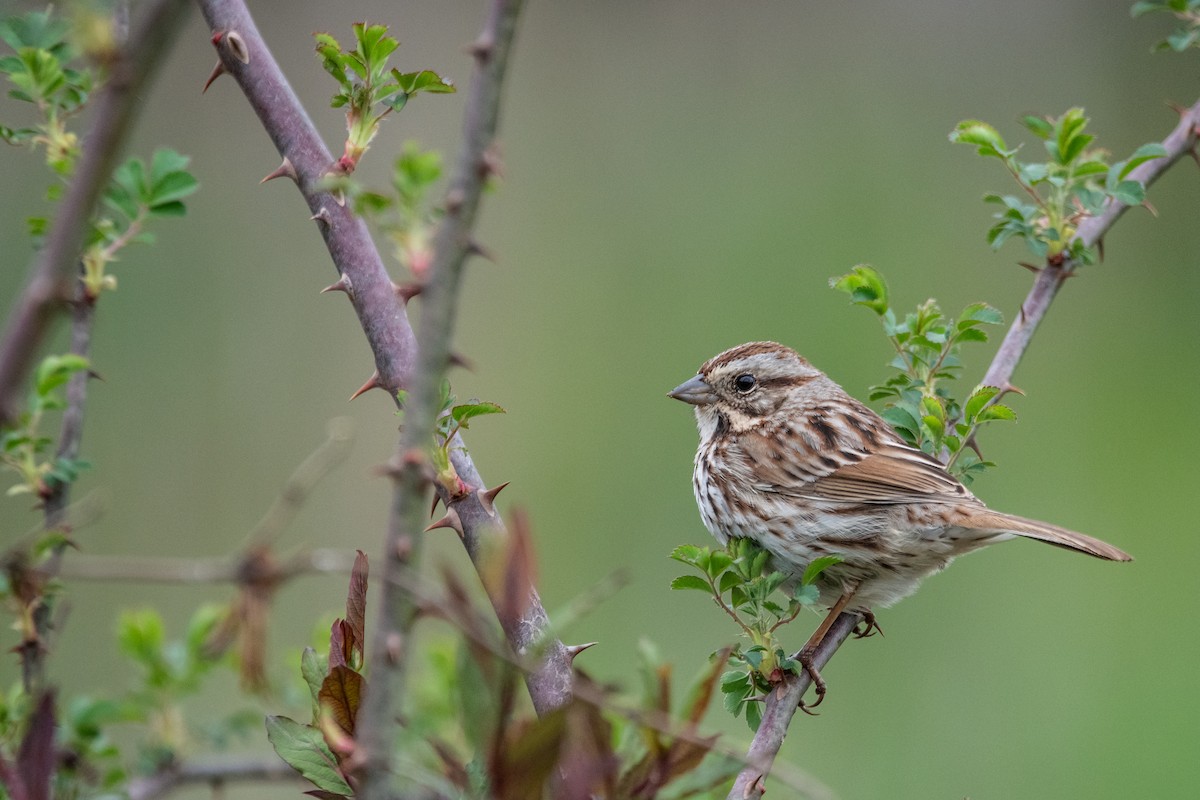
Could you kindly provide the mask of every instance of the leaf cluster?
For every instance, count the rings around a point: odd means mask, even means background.
[[[67,65],[75,56],[67,42],[68,24],[46,10],[0,20],[0,38],[14,53],[0,58],[0,71],[13,87],[8,93],[10,97],[36,106],[40,120],[31,127],[16,128],[0,125],[0,138],[11,144],[31,143],[45,147],[47,163],[58,174],[69,174],[79,152],[77,136],[66,129],[66,120],[84,106],[93,87],[94,79],[90,71],[73,69]]]
[[[947,317],[932,298],[901,318],[890,305],[888,290],[882,275],[867,265],[859,265],[847,274],[831,280],[831,287],[850,295],[853,303],[870,309],[880,318],[885,335],[896,353],[888,365],[896,371],[885,383],[871,387],[869,399],[886,401],[882,416],[909,444],[945,461],[952,474],[969,483],[978,473],[993,464],[980,458],[973,439],[980,425],[997,420],[1015,420],[1016,414],[1010,407],[995,402],[1001,392],[997,387],[977,386],[962,401],[955,397],[946,383],[959,377],[962,365],[958,354],[963,343],[988,341],[986,326],[1003,324],[1001,312],[983,302],[970,304],[956,317]]]
[[[344,50],[338,41],[328,33],[315,33],[316,51],[323,67],[338,83],[340,88],[331,101],[332,108],[346,108],[347,132],[344,154],[337,166],[342,174],[352,173],[377,132],[382,119],[392,112],[401,110],[412,97],[420,93],[443,94],[456,92],[453,82],[430,70],[403,73],[388,66],[389,57],[400,46],[397,40],[387,35],[387,26],[356,23],[352,26],[355,42],[353,49]]]
[[[82,258],[84,270],[83,283],[88,297],[94,299],[104,290],[116,289],[116,278],[105,271],[107,265],[116,259],[120,251],[131,243],[153,243],[153,235],[143,229],[150,218],[183,216],[187,210],[182,200],[198,190],[198,182],[187,169],[190,159],[169,148],[162,148],[155,151],[148,165],[136,158],[130,158],[116,170],[103,195],[103,202],[114,213],[94,218]]]
[[[68,65],[77,55],[67,41],[68,23],[46,11],[0,19],[0,39],[16,52],[0,59],[0,71],[15,88],[8,93],[14,98],[35,105],[41,118],[34,126],[17,129],[0,126],[0,137],[11,144],[30,144],[47,148],[47,162],[59,179],[46,190],[47,200],[56,201],[63,195],[63,180],[70,176],[81,152],[77,135],[66,127],[69,119],[83,109],[97,80],[89,69],[77,70]],[[115,278],[104,273],[106,265],[116,259],[119,251],[132,242],[151,242],[151,236],[142,229],[149,217],[183,216],[185,210],[182,200],[197,189],[197,181],[187,170],[188,159],[172,150],[156,150],[148,166],[136,158],[129,159],[116,170],[102,197],[111,214],[100,214],[93,218],[81,260],[84,266],[83,281],[86,299],[95,300],[103,290],[116,288]],[[49,227],[49,217],[37,214],[26,219],[36,245]]]
[[[986,194],[984,201],[1002,206],[986,239],[996,249],[1013,236],[1024,240],[1030,252],[1039,258],[1058,264],[1068,259],[1085,264],[1095,263],[1098,255],[1075,236],[1080,220],[1098,214],[1107,202],[1113,201],[1133,206],[1145,203],[1145,186],[1127,176],[1140,163],[1166,155],[1160,143],[1143,144],[1127,159],[1109,165],[1107,151],[1091,147],[1095,137],[1084,131],[1089,121],[1081,108],[1073,108],[1058,117],[1024,116],[1021,123],[1042,143],[1049,158],[1043,162],[1018,160],[1019,146],[1010,149],[997,130],[985,121],[962,120],[949,135],[951,141],[975,146],[981,156],[1000,159],[1022,191],[1021,195]]]
[[[1157,52],[1167,50],[1182,52],[1193,47],[1200,47],[1200,0],[1142,0],[1131,5],[1131,16],[1136,18],[1149,13],[1166,13],[1175,17],[1181,24],[1163,40],[1156,43],[1152,49]]]
[[[761,720],[761,707],[757,696],[770,690],[785,672],[798,673],[798,664],[777,640],[776,631],[796,618],[802,608],[816,604],[819,598],[818,579],[825,570],[842,561],[838,556],[821,557],[810,563],[797,582],[793,576],[771,568],[771,554],[751,539],[730,539],[722,549],[682,544],[671,553],[671,558],[694,568],[699,574],[686,574],[673,579],[671,589],[691,589],[708,593],[715,604],[734,620],[750,644],[744,647],[741,643],[732,648],[728,660],[735,668],[721,676],[721,687],[726,708],[737,717],[744,708],[747,724],[756,731]]]
[[[450,460],[450,453],[460,431],[468,429],[470,421],[479,416],[507,413],[504,408],[493,402],[473,400],[458,404],[448,379],[441,382],[440,392],[439,413],[437,418],[431,456],[438,482],[448,490],[452,497],[459,497],[467,491]],[[407,395],[403,389],[396,393],[402,410],[398,413],[402,414]]]
[[[0,429],[0,464],[17,474],[19,481],[6,491],[9,496],[28,493],[44,498],[50,495],[54,484],[67,484],[73,482],[81,471],[89,466],[86,461],[61,457],[44,458],[54,440],[40,432],[46,412],[64,409],[66,404],[61,391],[72,375],[89,369],[89,362],[81,356],[70,354],[46,356],[34,370],[33,385],[25,408],[12,428]]]
[[[316,787],[321,798],[351,797],[354,793],[348,780],[347,760],[354,750],[354,737],[365,684],[362,672],[364,662],[366,597],[368,578],[367,557],[359,550],[352,571],[347,597],[345,617],[336,619],[331,626],[328,654],[320,655],[313,647],[305,648],[301,658],[301,673],[309,690],[312,706],[312,721],[306,725],[285,716],[268,716],[266,720],[267,737],[279,756]]]

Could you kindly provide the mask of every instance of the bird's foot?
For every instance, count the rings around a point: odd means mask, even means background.
[[[860,612],[862,615],[862,619],[855,627],[853,633],[854,637],[858,639],[867,638],[877,633],[882,636],[884,633],[875,616],[869,609],[865,609]]]
[[[799,709],[805,713],[814,716],[819,715],[812,710],[821,704],[825,697],[827,689],[826,683],[813,663],[813,657],[815,653],[815,648],[805,646],[799,653],[797,659],[804,671],[809,677],[816,696],[815,702],[806,705],[802,697],[799,703]]]

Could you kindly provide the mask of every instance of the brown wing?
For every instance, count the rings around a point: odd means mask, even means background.
[[[856,438],[855,433],[844,428],[824,437],[820,428],[814,431],[806,426],[772,433],[746,432],[739,437],[740,448],[748,462],[746,472],[752,475],[760,490],[845,504],[899,504],[917,502],[961,502],[974,497],[960,482],[949,475],[941,463],[917,449],[908,446],[892,434],[870,443]]]

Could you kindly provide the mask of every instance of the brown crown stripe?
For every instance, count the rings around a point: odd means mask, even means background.
[[[740,359],[768,353],[790,355],[799,359],[797,354],[789,348],[774,342],[752,342],[734,348],[721,354],[721,355],[702,366],[701,371],[703,373]]]

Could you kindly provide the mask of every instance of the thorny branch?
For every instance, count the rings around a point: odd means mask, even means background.
[[[472,48],[478,69],[467,103],[464,145],[435,242],[436,252],[429,285],[423,288],[421,352],[418,366],[415,338],[402,303],[361,220],[319,185],[334,161],[272,57],[242,0],[197,0],[212,30],[220,62],[214,75],[225,71],[236,79],[285,161],[279,172],[293,177],[305,197],[340,275],[334,287],[345,292],[353,303],[375,358],[376,372],[363,388],[384,388],[392,395],[401,386],[409,390],[405,446],[394,469],[402,496],[417,497],[427,492],[428,481],[422,465],[436,412],[436,399],[430,399],[448,362],[448,342],[454,318],[456,292],[463,262],[476,248],[469,237],[482,188],[487,177],[503,75],[521,3],[496,1],[485,30]],[[523,618],[505,630],[516,652],[530,652],[540,647],[545,654],[543,666],[527,680],[534,706],[542,713],[562,705],[570,698],[571,668],[568,649],[548,634],[548,618],[535,591]],[[451,496],[444,486],[439,489],[473,558],[478,555],[480,541],[504,536],[504,529],[470,457],[457,440],[452,446],[454,466],[467,491]],[[373,651],[377,669],[390,667],[388,655],[396,645],[393,620],[402,603],[390,596],[383,599],[383,615],[376,624]],[[371,713],[388,708],[382,671],[372,687]],[[402,503],[405,530],[420,530],[419,503]],[[397,537],[389,536],[385,577],[405,566],[396,555]],[[379,747],[366,747],[380,756]]]
[[[809,683],[808,675],[790,678],[768,696],[764,710],[763,719],[747,754],[747,765],[738,776],[727,800],[744,800],[763,796],[765,776],[781,747],[798,703]],[[1034,285],[1009,329],[983,380],[984,384],[1011,391],[1011,378],[1033,335],[1062,284],[1072,274],[1077,265],[1068,261],[1060,264],[1047,264],[1039,270]],[[1168,155],[1150,160],[1135,168],[1128,177],[1149,186],[1184,155],[1194,152],[1200,132],[1200,101],[1180,113],[1180,121],[1162,143]],[[1111,199],[1100,213],[1081,222],[1075,237],[1088,247],[1096,246],[1129,206]],[[854,614],[845,613],[839,616],[823,641],[814,663],[820,670],[853,631],[859,617]]]

